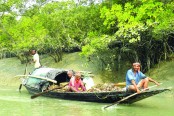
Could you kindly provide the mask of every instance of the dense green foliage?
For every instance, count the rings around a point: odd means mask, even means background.
[[[77,3],[72,0],[68,0],[64,2],[47,0],[38,0],[34,3],[29,0],[0,0],[0,58],[14,56],[18,56],[22,63],[28,58],[28,51],[31,49],[36,49],[41,53],[47,53],[57,62],[61,61],[64,52],[82,51],[81,55],[88,57],[89,61],[96,59],[96,58],[101,61],[103,69],[113,70],[121,68],[122,62],[130,61],[131,62],[138,61],[142,63],[145,70],[147,70],[152,66],[162,60],[166,60],[170,56],[174,49],[173,39],[174,23],[174,10],[173,12],[174,2],[171,0],[99,0],[99,3],[94,0],[79,0]]]

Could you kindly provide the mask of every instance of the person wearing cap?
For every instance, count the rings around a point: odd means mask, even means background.
[[[134,64],[133,62],[132,69],[129,69],[126,74],[126,90],[128,91],[140,93],[140,89],[144,89],[148,88],[148,83],[151,82],[156,83],[154,84],[159,85],[159,83],[151,78],[149,77],[148,77],[140,71],[140,66],[141,66],[139,62],[135,62]]]

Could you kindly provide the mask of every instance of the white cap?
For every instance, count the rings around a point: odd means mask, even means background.
[[[140,63],[139,62],[135,62],[134,64],[133,62],[133,67],[135,65],[139,65],[140,67]]]

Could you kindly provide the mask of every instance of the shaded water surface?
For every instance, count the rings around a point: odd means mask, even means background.
[[[129,105],[120,105],[120,104],[110,107],[106,110],[102,110],[102,106],[103,107],[110,104],[98,103],[81,102],[65,100],[48,98],[44,97],[38,97],[34,99],[30,99],[30,95],[23,86],[22,91],[20,94],[18,91],[18,87],[14,87],[0,86],[0,116],[59,116],[57,115],[64,116],[109,116],[113,115],[118,116],[174,116],[174,90],[163,93],[157,95],[143,100],[133,104]],[[173,85],[174,82],[170,81],[171,82],[166,82],[164,83],[169,83],[167,85],[163,84],[162,87],[174,86]]]

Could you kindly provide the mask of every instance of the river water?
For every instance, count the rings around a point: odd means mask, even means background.
[[[113,115],[118,116],[174,116],[174,91],[173,89],[170,91],[153,96],[130,105],[124,105],[120,104],[112,106],[105,110],[103,110],[103,107],[110,104],[102,103],[95,103],[85,102],[73,101],[57,99],[44,97],[38,97],[34,99],[30,99],[30,95],[24,87],[22,89],[21,94],[18,90],[18,86],[0,86],[0,116],[109,116]],[[174,81],[166,81],[159,87],[174,87]]]

